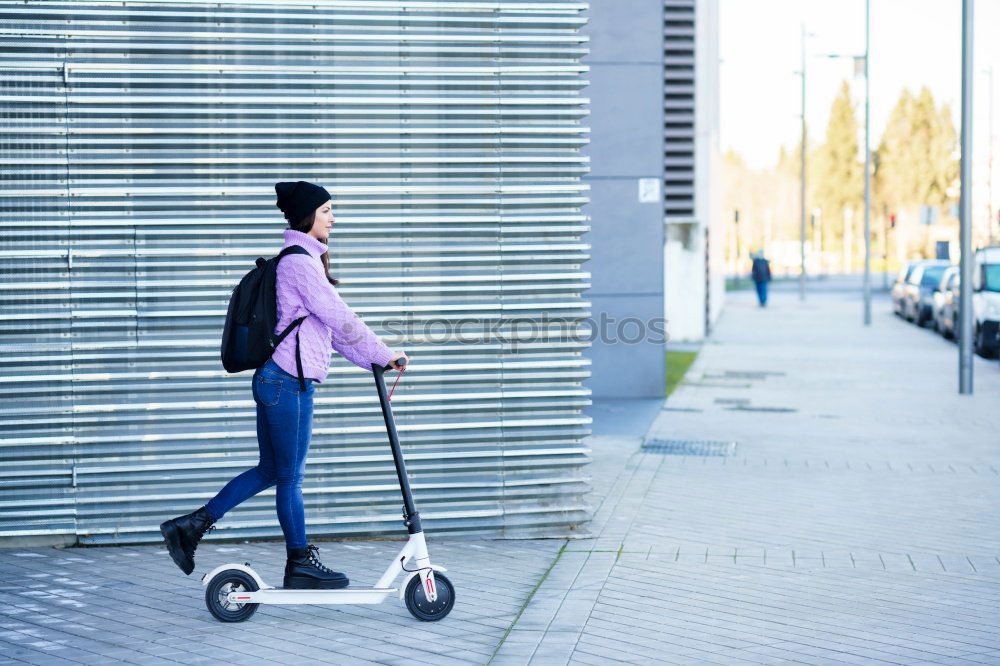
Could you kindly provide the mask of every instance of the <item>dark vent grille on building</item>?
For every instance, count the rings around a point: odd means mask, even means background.
[[[695,27],[695,0],[665,0],[665,157],[665,215],[668,220],[672,218],[691,219],[695,213]]]

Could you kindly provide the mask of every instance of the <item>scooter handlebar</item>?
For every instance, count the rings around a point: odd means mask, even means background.
[[[407,365],[407,360],[404,356],[403,358],[397,359],[396,362],[398,364],[398,368],[390,362],[390,364],[382,368],[383,372],[395,369],[402,370]]]

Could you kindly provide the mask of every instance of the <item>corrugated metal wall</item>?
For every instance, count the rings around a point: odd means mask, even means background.
[[[586,465],[587,339],[572,334],[588,315],[585,231],[586,113],[582,2],[230,1],[0,2],[0,130],[2,170],[0,193],[0,537],[75,534],[84,543],[155,541],[160,520],[200,506],[230,478],[256,462],[257,449],[250,372],[227,376],[219,361],[219,340],[229,292],[257,257],[275,254],[285,224],[274,204],[273,182],[302,179],[323,183],[333,194],[336,219],[330,257],[344,297],[367,322],[413,360],[392,398],[419,508],[430,530],[555,530],[585,520]],[[336,355],[329,379],[316,390],[313,438],[304,490],[310,535],[400,531],[400,501],[371,377]],[[241,505],[220,524],[220,537],[279,535],[271,489]],[[509,333],[531,333],[528,323],[495,325],[506,317],[563,318],[519,343]],[[444,332],[463,319],[463,341]]]
[[[665,0],[665,51],[664,55],[665,69],[665,216],[668,221],[693,221],[695,214],[695,0]]]

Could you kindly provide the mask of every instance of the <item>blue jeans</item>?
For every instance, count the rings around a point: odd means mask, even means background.
[[[297,378],[283,370],[270,358],[253,376],[252,391],[256,405],[257,433],[259,448],[259,463],[232,479],[205,507],[216,521],[234,507],[265,489],[276,485],[276,510],[285,539],[287,548],[304,548],[307,544],[301,487],[311,434],[315,380],[306,378],[306,390],[302,392]]]
[[[767,299],[768,285],[768,281],[759,281],[755,282],[757,294],[759,300],[760,306],[766,306]]]

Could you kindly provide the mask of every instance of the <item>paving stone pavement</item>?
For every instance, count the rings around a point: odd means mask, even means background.
[[[453,664],[486,663],[527,597],[563,543],[559,540],[430,539],[433,559],[444,564],[457,590],[455,610],[441,623],[418,623],[394,597],[374,606],[263,606],[245,623],[228,624],[215,621],[205,607],[201,575],[228,561],[249,561],[267,582],[280,584],[284,562],[284,546],[280,543],[202,543],[196,556],[199,566],[189,578],[180,573],[161,546],[11,549],[0,551],[0,663],[101,664],[117,661],[139,664],[203,664],[224,662],[292,664],[312,663]],[[374,582],[403,543],[399,541],[344,541],[318,544],[323,561],[343,567],[356,582]]]
[[[632,439],[593,437],[595,487],[600,500],[591,528],[595,538],[569,542],[497,653],[494,663],[856,664],[1000,664],[1000,364],[975,359],[976,394],[958,397],[956,345],[892,316],[886,298],[876,298],[873,326],[862,327],[860,298],[833,285],[800,304],[794,291],[776,291],[768,308],[756,307],[751,292],[732,294],[723,317],[682,384],[661,409],[645,439],[736,444],[732,456],[647,454]],[[705,451],[733,449],[705,444]]]
[[[596,427],[590,440],[594,514],[588,539],[498,540],[429,535],[432,557],[446,566],[458,592],[455,610],[441,623],[417,623],[395,599],[378,606],[262,606],[246,624],[219,624],[205,611],[200,575],[224,561],[250,561],[267,580],[280,581],[283,552],[281,543],[202,543],[195,575],[184,578],[159,546],[0,549],[0,663],[122,663],[153,664],[251,663],[602,664],[609,663],[696,664],[793,663],[1000,664],[1000,409],[1000,364],[976,359],[976,395],[958,397],[955,345],[891,316],[884,298],[876,301],[873,327],[860,327],[860,303],[855,295],[830,289],[799,305],[795,293],[776,290],[768,309],[753,307],[750,292],[731,294],[728,309],[682,385],[657,413],[645,436],[649,400],[603,407],[622,424],[629,413],[643,427]],[[399,541],[343,541],[320,544],[322,559],[343,567],[358,583],[376,579]],[[640,445],[656,438],[735,443],[731,456],[666,455],[644,451]]]

